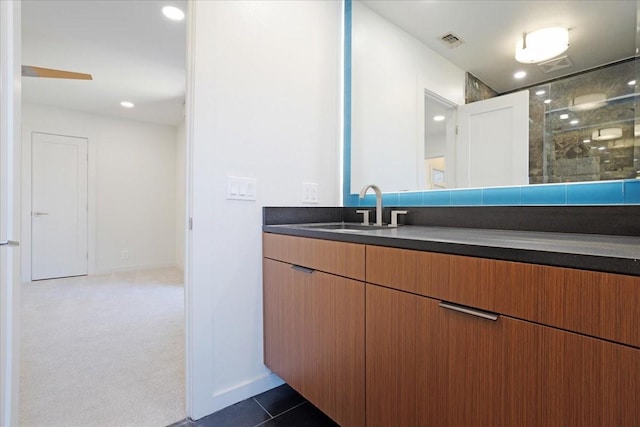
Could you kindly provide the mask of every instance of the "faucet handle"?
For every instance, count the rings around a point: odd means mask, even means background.
[[[398,225],[397,220],[398,222],[398,215],[402,214],[403,215],[408,213],[408,211],[406,210],[392,210],[391,213],[391,223],[387,226],[392,227],[397,227]]]
[[[356,210],[356,213],[363,214],[363,220],[362,225],[370,225],[369,220],[369,215],[370,211],[368,210]]]

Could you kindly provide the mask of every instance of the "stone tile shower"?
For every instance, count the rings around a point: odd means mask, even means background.
[[[554,80],[527,88],[529,92],[529,182],[533,184],[632,179],[640,177],[640,126],[636,126],[637,120],[636,108],[637,92],[637,60],[630,59],[605,66],[586,72]],[[472,75],[467,73],[467,103],[495,96],[493,91]]]

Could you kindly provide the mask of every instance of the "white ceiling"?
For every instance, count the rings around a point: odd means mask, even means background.
[[[22,0],[22,64],[90,73],[94,76],[94,81],[84,81],[36,78],[23,78],[23,101],[51,105],[103,115],[174,125],[178,124],[184,116],[186,23],[167,20],[161,13],[161,6],[172,4],[186,11],[186,0],[65,0]],[[501,93],[616,61],[635,55],[636,0],[618,1],[540,1],[476,1],[362,0],[366,5],[419,39],[432,49],[463,69],[470,72]],[[524,32],[555,25],[570,27],[570,46],[567,53],[574,66],[546,75],[537,65],[518,64],[513,57],[516,38]],[[452,32],[467,42],[454,50],[446,46],[438,39],[447,32]],[[523,81],[513,80],[513,73],[518,69],[525,69],[529,74]],[[118,104],[124,100],[132,101],[137,107],[126,110]]]
[[[566,1],[520,0],[516,1],[496,0],[492,1],[420,0],[362,0],[364,4],[420,40],[430,48],[464,70],[470,72],[500,93],[506,92],[635,56],[637,4],[635,0],[618,1],[574,0]],[[514,58],[516,40],[524,33],[551,26],[562,26],[570,29],[570,45],[567,53],[574,66],[546,74],[536,65],[519,64]],[[440,41],[440,37],[450,31],[464,40],[465,44],[457,48],[451,49]],[[528,74],[524,80],[515,80],[512,75],[518,70],[525,70]]]
[[[69,1],[49,0],[22,0],[22,64],[88,73],[95,79],[91,81],[26,77],[22,79],[23,102],[50,105],[102,115],[173,125],[177,125],[184,116],[186,37],[186,21],[170,21],[162,15],[161,8],[166,5],[174,5],[186,12],[186,0],[157,1],[153,0],[73,0]],[[126,100],[135,103],[134,109],[124,109],[119,103]]]

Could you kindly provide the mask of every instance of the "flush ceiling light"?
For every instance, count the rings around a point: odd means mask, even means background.
[[[547,99],[543,102],[546,104],[550,104],[552,101],[551,99]]]
[[[634,124],[634,137],[636,137],[640,136],[640,125],[636,124],[635,126]]]
[[[519,71],[514,74],[514,78],[519,79],[521,79],[525,77],[526,76],[526,72],[524,71]]]
[[[433,117],[434,122],[435,121],[439,121],[437,122],[445,120],[445,116],[441,115],[437,115]]]
[[[573,98],[570,102],[569,109],[571,111],[586,111],[596,109],[606,105],[606,94],[602,93],[592,93]]]
[[[636,80],[632,80],[628,82],[629,87],[630,86],[634,86],[636,84]]]
[[[172,20],[179,21],[184,19],[185,15],[183,11],[176,7],[172,6],[165,6],[162,10],[163,14],[168,18]]]
[[[555,57],[561,54],[567,50],[569,42],[568,31],[566,28],[556,27],[546,28],[523,34],[516,43],[515,58],[518,62],[531,64],[542,62]]]
[[[565,120],[569,118],[569,115],[567,114],[562,114],[558,117],[562,120]]]
[[[535,96],[536,95],[540,96],[545,94],[547,92],[544,90],[537,90],[539,91],[535,92]]]
[[[570,121],[570,124],[572,125],[576,125],[580,122],[579,121],[578,119],[574,119]]]
[[[617,139],[622,137],[622,128],[605,128],[597,130],[592,133],[592,139],[594,140],[601,141]]]
[[[128,108],[133,108],[134,106],[135,105],[131,102],[127,101],[123,101],[119,104],[123,107]]]

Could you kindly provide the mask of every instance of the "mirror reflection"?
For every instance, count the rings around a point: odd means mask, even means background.
[[[636,123],[636,1],[511,2],[465,1],[363,1],[352,2],[351,163],[351,187],[352,193],[367,183],[376,182],[386,192],[449,188],[467,188],[637,178],[640,168],[638,134]],[[569,40],[546,56],[535,44],[536,31],[544,28],[565,28]],[[523,47],[529,50],[527,59],[516,60],[516,53],[522,56]],[[515,77],[516,72],[524,72],[524,76]]]

